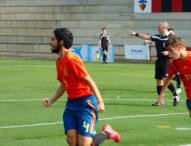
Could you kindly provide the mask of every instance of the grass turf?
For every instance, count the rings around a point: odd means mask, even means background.
[[[99,133],[104,123],[110,123],[121,135],[121,143],[117,144],[113,142],[107,141],[102,144],[104,146],[118,146],[116,145],[125,146],[178,146],[182,144],[191,144],[190,135],[191,130],[180,131],[175,128],[191,128],[190,123],[185,104],[185,92],[181,93],[181,103],[176,107],[172,107],[171,96],[172,96],[168,90],[165,95],[166,99],[166,103],[164,107],[154,107],[150,106],[155,100],[156,96],[154,76],[154,64],[139,64],[117,63],[104,65],[100,63],[85,63],[88,71],[93,78],[100,90],[106,106],[106,110],[99,115],[100,120],[98,126],[97,132]],[[51,97],[55,92],[59,84],[56,80],[55,62],[52,60],[27,60],[5,59],[0,59],[0,132],[0,146],[62,146],[67,146],[66,139],[63,131],[62,120],[62,115],[64,108],[66,95],[49,108],[42,107],[41,99],[45,97]],[[60,122],[59,124],[18,128],[11,128],[3,129],[4,126],[33,125],[39,123],[53,123],[55,122]],[[105,118],[114,118],[109,120]],[[167,115],[171,113],[175,115]]]

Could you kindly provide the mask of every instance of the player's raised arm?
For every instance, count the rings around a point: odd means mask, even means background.
[[[144,34],[138,33],[134,31],[131,31],[130,34],[131,36],[135,36],[142,39],[146,40],[150,40],[150,35],[148,34]]]

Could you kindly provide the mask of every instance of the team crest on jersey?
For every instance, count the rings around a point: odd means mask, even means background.
[[[144,11],[144,9],[145,9],[147,4],[147,0],[139,0],[138,3],[139,1],[139,6],[142,11]]]

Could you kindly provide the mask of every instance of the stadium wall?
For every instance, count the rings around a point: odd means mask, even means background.
[[[171,27],[175,29],[177,35],[181,36],[187,46],[191,46],[191,17],[190,13],[150,13],[148,14],[134,13],[134,0],[62,0],[1,0],[0,7],[0,57],[14,57],[23,58],[46,59],[51,59],[56,57],[50,53],[49,40],[53,29],[57,27],[68,27],[74,34],[74,47],[78,47],[84,44],[98,45],[98,38],[102,27],[107,27],[112,42],[115,46],[115,59],[120,60],[124,60],[124,44],[135,45],[143,44],[143,40],[138,39],[134,37],[129,37],[129,31],[132,30],[143,33],[156,34],[157,32],[157,25],[159,21],[168,21]],[[151,47],[151,60],[156,60],[155,56],[156,52],[153,44]]]

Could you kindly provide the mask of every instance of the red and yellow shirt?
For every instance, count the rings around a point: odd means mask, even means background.
[[[59,57],[56,62],[57,70],[57,80],[61,82],[63,85],[68,95],[68,98],[69,100],[79,98],[86,96],[88,96],[93,94],[91,90],[88,85],[84,82],[83,78],[88,75],[88,73],[85,68],[83,61],[75,54],[68,50],[63,58]]]
[[[176,72],[179,72],[180,74],[181,79],[184,85],[185,91],[188,99],[191,100],[191,52],[188,52],[188,55],[186,59],[184,60],[179,59],[175,60],[172,61],[169,65],[169,76],[173,76]]]

